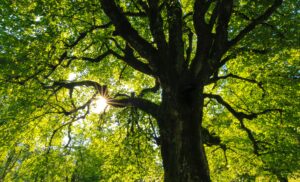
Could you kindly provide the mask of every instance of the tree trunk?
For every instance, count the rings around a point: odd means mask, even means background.
[[[201,95],[203,89],[194,89],[186,91],[181,89],[178,93],[175,88],[170,92],[163,92],[163,94],[160,117],[159,122],[161,141],[161,150],[163,161],[165,176],[165,182],[206,182],[210,181],[210,178],[208,166],[201,135],[201,127],[203,111],[203,96]]]

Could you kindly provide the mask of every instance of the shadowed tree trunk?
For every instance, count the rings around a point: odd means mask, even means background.
[[[165,181],[169,182],[190,181],[210,181],[209,171],[201,135],[201,129],[203,102],[203,98],[198,89],[189,91],[190,93],[183,92],[177,94],[163,92],[163,101],[160,112],[161,119],[158,120],[160,129],[161,141],[161,149],[165,173]],[[191,97],[194,93],[195,95]]]

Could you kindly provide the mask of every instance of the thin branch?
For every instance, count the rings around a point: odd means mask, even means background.
[[[245,119],[251,120],[256,118],[260,115],[261,115],[275,111],[280,112],[281,114],[282,110],[280,109],[267,109],[263,111],[256,113],[252,113],[248,114],[243,112],[239,112],[234,109],[231,105],[224,100],[221,96],[212,94],[204,94],[204,97],[206,97],[214,99],[219,103],[225,107],[235,118],[237,118],[240,123],[241,127],[241,129],[245,131],[247,133],[248,137],[251,141],[253,146],[253,150],[254,154],[259,155],[259,148],[258,143],[259,143],[255,138],[250,129],[246,127],[243,121]]]
[[[72,127],[71,123],[68,127],[68,141],[66,145],[63,147],[68,148],[70,144],[72,139],[71,134],[71,125]]]
[[[267,109],[263,111],[256,113],[251,113],[249,114],[241,112],[236,111],[231,105],[224,100],[223,99],[221,96],[213,94],[204,94],[204,97],[212,98],[218,101],[218,103],[222,104],[225,108],[233,114],[237,119],[241,120],[246,119],[251,120],[256,118],[260,115],[275,111],[282,112],[282,110],[280,109]]]
[[[279,35],[279,37],[284,39],[285,37],[284,33],[283,33],[276,28],[277,27],[273,25],[265,22],[262,22],[261,25],[263,25],[267,27],[272,29],[274,31]],[[235,14],[246,20],[250,21],[253,19],[249,17],[245,14],[239,11],[234,11]]]
[[[65,44],[68,48],[72,48],[76,46],[79,42],[85,38],[88,34],[97,29],[103,29],[108,28],[111,24],[112,26],[112,22],[108,22],[108,23],[101,25],[92,26],[90,29],[84,32],[81,32],[74,42],[70,44],[65,43],[67,44]]]
[[[85,80],[81,81],[73,82],[59,81],[55,82],[50,86],[45,86],[43,87],[47,89],[52,88],[63,88],[72,89],[76,87],[84,86],[89,87],[94,87],[97,92],[101,94],[106,94],[107,90],[107,86],[105,85],[101,85],[97,82],[89,80]]]
[[[228,42],[229,47],[233,46],[239,42],[242,39],[258,25],[262,23],[270,17],[278,7],[282,4],[283,0],[274,0],[273,4],[261,15],[258,17],[254,19],[238,34],[235,38]]]
[[[224,58],[222,59],[221,60],[218,64],[218,66],[219,68],[224,65],[229,61],[237,57],[239,53],[244,52],[249,52],[257,54],[264,55],[270,52],[270,50],[268,49],[255,49],[244,47],[239,47],[241,48],[236,48],[235,51]]]
[[[114,53],[110,50],[105,51],[103,54],[102,54],[94,58],[86,57],[81,57],[71,56],[67,58],[69,58],[75,60],[73,59],[78,59],[87,61],[97,63],[95,62],[99,62],[106,58],[108,56],[113,54]]]
[[[157,130],[155,128],[152,120],[150,115],[148,115],[148,118],[150,122],[149,121],[152,130],[153,132],[154,133],[150,135],[154,138],[156,144],[159,146],[161,143],[160,138],[157,134]]]
[[[46,150],[46,154],[49,154],[51,150],[52,144],[52,140],[53,142],[54,137],[58,131],[62,129],[64,127],[70,125],[77,120],[74,119],[76,118],[72,118],[72,120],[61,125],[57,128],[53,130],[52,134],[49,140],[47,152]]]
[[[241,80],[252,83],[256,84],[261,90],[262,88],[262,90],[265,94],[265,88],[264,90],[262,82],[259,82],[255,80],[247,78],[241,77],[237,75],[231,74],[230,72],[230,74],[223,76],[219,76],[211,78],[207,84],[215,83],[220,80],[229,78],[233,78]]]

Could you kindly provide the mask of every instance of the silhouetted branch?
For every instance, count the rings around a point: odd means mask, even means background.
[[[278,7],[282,4],[283,0],[274,0],[273,4],[261,15],[258,17],[254,19],[238,34],[235,38],[228,42],[229,47],[233,46],[234,45],[242,39],[258,25],[262,23],[269,18]]]
[[[117,33],[127,41],[139,54],[150,62],[154,63],[154,66],[157,60],[155,58],[157,51],[152,45],[139,35],[137,31],[133,28],[123,12],[122,12],[121,8],[117,6],[117,5],[114,1],[110,0],[100,0],[101,4],[104,11],[108,17],[109,17],[116,28]]]
[[[266,54],[270,52],[270,50],[262,49],[255,49],[243,47],[239,47],[241,48],[237,48],[232,52],[234,53],[229,54],[229,55],[222,59],[221,60],[218,64],[218,66],[219,68],[227,63],[228,61],[233,59],[237,57],[239,53],[245,52],[249,52],[257,54],[261,54],[262,55]]]
[[[145,94],[150,92],[155,93],[160,89],[160,85],[158,81],[156,80],[154,87],[150,88],[146,88],[141,91],[139,95],[139,97],[143,97]]]
[[[252,143],[253,147],[253,150],[254,154],[259,155],[259,148],[258,143],[259,143],[255,138],[250,129],[246,127],[243,121],[245,119],[251,120],[256,118],[260,115],[268,113],[274,111],[282,112],[282,110],[280,109],[267,109],[263,111],[256,113],[252,113],[248,114],[243,112],[236,111],[231,105],[224,100],[221,96],[212,94],[204,94],[204,97],[206,97],[214,99],[219,103],[225,107],[235,118],[237,118],[240,123],[241,129],[245,131],[247,133],[248,137]]]
[[[119,108],[128,107],[136,107],[147,113],[151,114],[153,117],[157,118],[158,116],[158,112],[159,106],[156,104],[152,102],[145,99],[133,97],[129,97],[129,98],[116,99],[110,98],[112,99],[108,99],[107,103],[112,106],[115,107],[121,107]]]
[[[150,26],[150,30],[155,42],[156,42],[158,49],[162,51],[162,50],[166,50],[167,46],[166,38],[164,33],[163,20],[161,14],[158,0],[149,0],[149,6],[147,9],[147,13],[149,21]]]
[[[193,72],[195,76],[199,75],[200,71],[205,68],[204,67],[205,60],[207,59],[207,50],[208,52],[211,46],[212,36],[211,30],[210,32],[209,27],[205,20],[205,15],[211,3],[211,1],[209,1],[195,0],[194,7],[193,12],[194,10],[193,17],[193,22],[197,37],[197,43],[196,52],[194,57],[192,60],[190,68],[192,72]]]
[[[262,82],[259,82],[255,80],[247,78],[241,77],[237,75],[231,74],[230,72],[230,74],[223,76],[219,76],[211,78],[207,84],[215,83],[216,82],[220,80],[229,78],[233,78],[241,80],[252,83],[256,84],[260,89],[262,89],[263,92],[265,92],[265,89],[263,87]]]
[[[102,54],[94,58],[85,57],[81,57],[71,56],[67,58],[74,59],[78,59],[87,61],[92,62],[99,62],[101,61],[108,56],[113,54],[114,53],[110,50],[105,51],[103,54]]]
[[[277,27],[273,25],[265,22],[263,22],[260,24],[270,28],[278,34],[281,38],[285,38],[285,35],[276,28]],[[250,21],[253,19],[249,17],[243,13],[238,11],[235,11],[233,12],[242,18],[246,20]]]
[[[73,82],[65,81],[59,81],[53,82],[53,84],[49,86],[44,86],[44,88],[48,89],[52,88],[53,89],[60,88],[58,89],[63,88],[72,89],[76,87],[84,86],[89,87],[94,87],[98,94],[105,95],[107,92],[107,86],[105,85],[101,85],[97,82],[89,80],[84,80],[82,81]]]
[[[213,45],[213,49],[214,55],[213,57],[219,59],[228,48],[227,49],[228,33],[228,25],[231,17],[233,4],[233,0],[223,0],[220,2],[220,6],[218,12],[218,19],[216,25],[216,33]]]

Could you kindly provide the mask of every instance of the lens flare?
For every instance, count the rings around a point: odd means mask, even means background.
[[[98,97],[92,102],[91,107],[91,111],[94,113],[100,113],[104,111],[104,110],[108,108],[107,99],[101,96]]]

